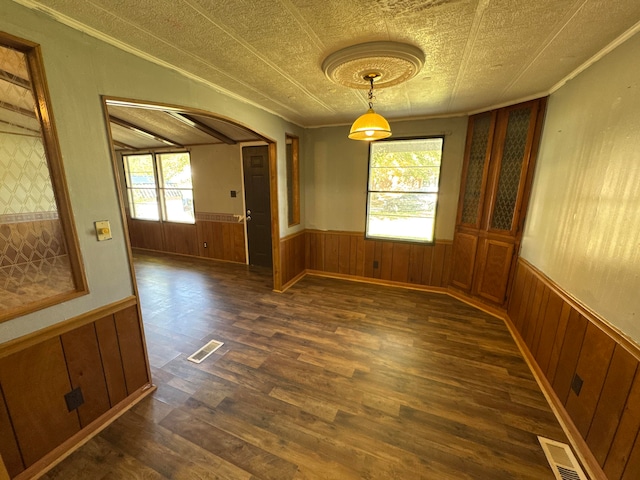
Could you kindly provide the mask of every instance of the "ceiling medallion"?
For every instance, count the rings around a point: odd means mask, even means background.
[[[376,88],[384,88],[400,84],[414,77],[424,65],[425,55],[419,48],[412,45],[390,41],[377,41],[350,46],[330,54],[322,63],[322,69],[327,77],[334,82],[351,88],[366,89],[371,88],[367,77],[372,71],[379,75],[375,80]]]

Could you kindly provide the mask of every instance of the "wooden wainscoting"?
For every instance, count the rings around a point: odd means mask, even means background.
[[[408,284],[445,288],[449,284],[451,272],[452,241],[440,241],[433,245],[425,245],[402,242],[366,240],[363,232],[350,232],[306,230],[306,266],[309,271],[322,272]]]
[[[226,214],[212,214],[196,212],[196,224],[186,224],[128,219],[129,229],[132,247],[143,249],[236,262],[246,263],[244,223],[238,222],[234,215]]]
[[[285,289],[304,275],[306,268],[305,258],[306,232],[307,231],[303,230],[283,238],[280,240],[281,264],[281,272],[283,289]]]
[[[207,221],[197,220],[196,226],[197,228],[198,256],[215,259],[242,263],[246,263],[244,223],[232,222]]]
[[[528,262],[519,258],[508,314],[510,320],[535,362],[539,372],[547,382],[547,390],[551,389],[560,405],[560,413],[570,419],[569,428],[582,439],[609,480],[640,479],[640,350],[637,345],[617,332],[596,315],[587,310]]]
[[[30,478],[67,449],[71,448],[108,418],[111,411],[121,410],[123,403],[129,402],[151,385],[142,327],[135,298],[131,297],[122,301],[19,339],[0,345],[0,454],[10,477]],[[82,400],[77,408],[69,410],[66,398],[73,391],[81,392]]]

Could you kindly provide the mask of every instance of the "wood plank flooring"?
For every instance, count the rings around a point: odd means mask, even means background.
[[[153,379],[159,390],[132,409],[43,477],[47,479],[257,479],[292,480],[331,479],[554,479],[536,438],[540,434],[566,443],[564,435],[503,322],[447,296],[317,277],[307,277],[283,294],[272,293],[269,271],[237,265],[136,253],[135,262]],[[212,338],[226,343],[200,365],[186,361],[187,357]]]

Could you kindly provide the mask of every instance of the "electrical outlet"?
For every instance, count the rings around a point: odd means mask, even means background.
[[[203,247],[205,248],[209,247],[207,245],[207,242],[203,242]]]
[[[379,262],[376,260],[374,260],[373,263],[373,267],[374,269],[379,267]]]
[[[236,198],[237,196],[237,191],[233,190],[231,190],[230,193],[230,197],[232,198]]]
[[[82,392],[80,387],[78,387],[73,390],[65,395],[65,399],[68,410],[70,412],[76,409],[84,404],[84,400]]]
[[[571,386],[572,389],[576,395],[579,395],[582,387],[583,385],[583,379],[576,373],[574,376]]]

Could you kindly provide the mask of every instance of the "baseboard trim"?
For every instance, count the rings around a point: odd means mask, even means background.
[[[172,256],[184,258],[195,259],[217,262],[228,263],[239,265],[247,265],[247,262],[239,262],[231,260],[221,259],[195,255],[164,251],[165,250],[158,250],[135,247],[132,247],[132,252],[160,254],[161,255]]]
[[[130,409],[157,389],[156,385],[146,384],[133,393],[99,417],[86,427],[74,435],[22,472],[16,476],[13,480],[22,480],[35,479],[40,477],[60,463],[78,449],[89,441]]]
[[[307,275],[330,278],[340,279],[363,283],[373,284],[421,291],[444,294],[448,293],[448,289],[445,287],[436,287],[425,285],[413,284],[373,278],[337,273],[315,270],[305,270]]]
[[[280,290],[273,290],[278,293],[283,293],[289,289],[291,287],[301,280],[306,276],[308,272],[304,270],[301,272],[292,279],[285,283]]]
[[[582,465],[587,472],[591,480],[607,480],[606,476],[586,443],[544,374],[538,365],[523,339],[509,317],[506,314],[504,318],[505,323],[528,366],[554,414],[568,438]]]

